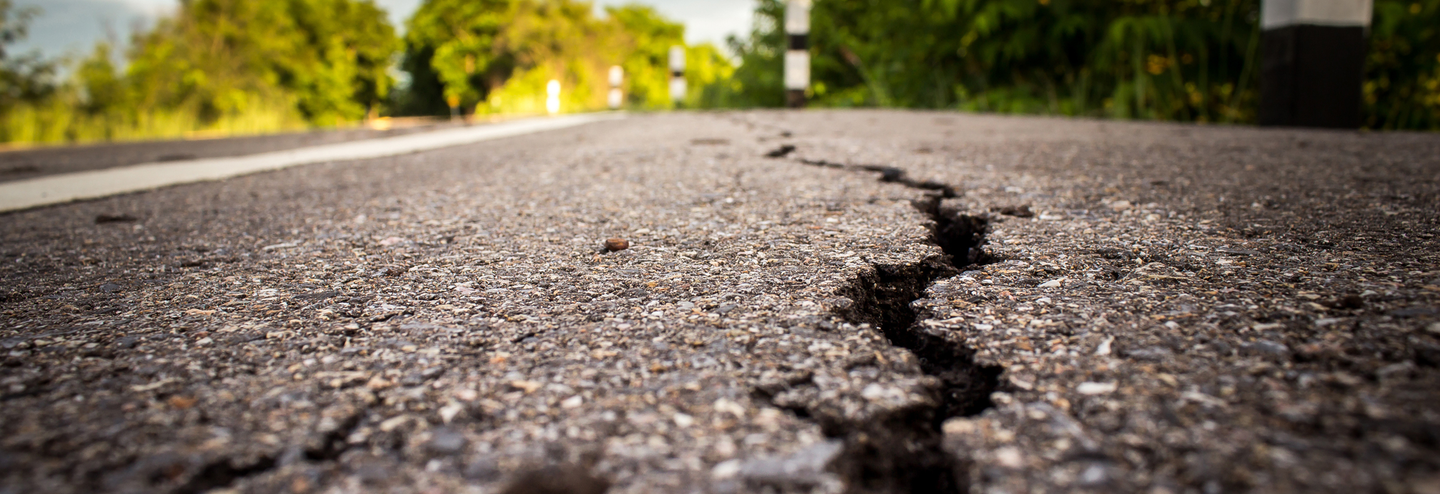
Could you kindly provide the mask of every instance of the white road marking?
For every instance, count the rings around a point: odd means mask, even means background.
[[[313,163],[358,160],[398,155],[575,126],[593,122],[623,118],[623,114],[587,114],[523,120],[311,147],[243,156],[141,164],[129,166],[48,176],[0,184],[0,211],[10,211],[152,189],[179,184],[226,179],[231,177]]]

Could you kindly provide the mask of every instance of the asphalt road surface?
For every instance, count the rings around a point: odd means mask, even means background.
[[[150,190],[181,184],[221,180],[260,172],[278,170],[294,166],[331,162],[358,161],[409,154],[550,130],[623,117],[623,114],[605,114],[594,113],[550,118],[534,118],[485,125],[467,126],[403,135],[351,141],[235,156],[154,162],[81,171],[0,183],[0,213]],[[86,150],[75,150],[76,156],[83,156]],[[160,146],[189,143],[157,143]],[[90,152],[98,153],[104,150],[96,149]]]
[[[315,165],[0,215],[0,492],[1151,492],[1440,492],[1440,135],[1286,130],[880,111],[653,114],[397,157]],[[608,251],[609,238],[625,239],[629,249]]]

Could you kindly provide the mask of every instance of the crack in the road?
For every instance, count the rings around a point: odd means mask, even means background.
[[[223,457],[206,464],[184,484],[173,491],[180,494],[197,494],[230,487],[240,480],[262,475],[283,465],[285,454],[279,453],[261,457],[250,463],[237,466],[233,458]],[[372,407],[367,406],[346,417],[338,427],[322,435],[317,444],[302,450],[304,460],[319,463],[337,462],[341,455],[353,447],[348,441],[348,437],[360,427]]]
[[[201,493],[230,486],[240,479],[261,474],[277,467],[278,463],[276,456],[263,456],[251,464],[240,466],[236,466],[231,458],[222,458],[207,464],[202,468],[183,485],[177,488],[174,492],[182,494]]]
[[[1000,388],[1003,367],[979,365],[974,359],[975,351],[951,336],[934,331],[919,322],[925,319],[911,304],[924,296],[926,289],[937,280],[957,275],[965,268],[992,261],[983,248],[989,224],[986,218],[964,214],[943,204],[943,199],[957,197],[954,187],[936,182],[913,180],[900,168],[869,165],[850,165],[819,160],[798,159],[803,164],[854,171],[880,173],[879,180],[925,191],[924,197],[911,203],[933,222],[931,241],[946,254],[903,265],[876,265],[839,292],[854,302],[835,314],[855,324],[865,323],[879,329],[892,345],[906,349],[918,358],[922,371],[940,382],[933,401],[897,410],[862,422],[839,420],[818,410],[792,410],[800,417],[819,422],[825,435],[845,441],[843,450],[828,467],[845,480],[848,492],[869,493],[930,492],[956,493],[968,490],[969,482],[966,460],[954,457],[943,448],[942,424],[948,418],[976,415],[993,406],[989,395]],[[788,145],[766,155],[775,158],[788,157],[795,149]]]
[[[895,167],[879,165],[852,165],[821,160],[801,158],[797,160],[805,165],[854,171],[873,172],[880,174],[879,180],[888,183],[896,183],[912,188],[926,191],[936,194],[940,198],[951,198],[958,197],[958,193],[950,185],[930,180],[917,180],[911,177],[902,169]],[[782,148],[765,155],[769,157],[785,148]],[[788,152],[776,157],[782,157],[789,154]]]

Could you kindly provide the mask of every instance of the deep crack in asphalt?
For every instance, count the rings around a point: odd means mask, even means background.
[[[187,482],[174,491],[183,494],[210,492],[211,490],[229,487],[239,479],[258,475],[273,469],[279,465],[275,456],[265,456],[248,465],[237,466],[231,457],[221,458],[206,465]]]
[[[230,487],[242,479],[258,476],[282,466],[284,454],[274,454],[261,457],[248,464],[237,464],[234,458],[228,457],[219,458],[205,465],[184,484],[174,491],[180,494],[197,494]],[[348,416],[339,426],[321,436],[317,444],[303,450],[302,455],[304,460],[317,463],[337,462],[342,454],[354,447],[347,440],[363,423],[371,408],[365,407]]]
[[[891,344],[908,350],[918,358],[922,372],[940,381],[931,402],[895,410],[871,421],[845,421],[810,410],[790,410],[802,417],[819,422],[825,435],[845,441],[843,450],[828,467],[844,479],[849,493],[957,493],[969,490],[967,460],[954,457],[943,448],[942,422],[953,417],[974,416],[993,406],[990,395],[1001,387],[1002,366],[981,366],[974,361],[975,351],[953,336],[927,328],[912,305],[934,281],[954,276],[968,267],[993,261],[983,248],[990,221],[983,217],[968,215],[944,205],[943,200],[958,195],[950,185],[912,179],[903,170],[887,166],[842,164],[820,160],[798,159],[806,165],[880,174],[879,180],[925,191],[925,196],[911,204],[931,219],[932,242],[945,253],[910,265],[875,265],[840,292],[854,303],[835,314],[853,323],[879,328]],[[772,158],[784,158],[796,151],[789,144],[766,155]]]

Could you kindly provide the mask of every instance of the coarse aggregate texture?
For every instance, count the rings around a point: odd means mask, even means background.
[[[380,130],[366,128],[337,130],[323,130],[220,139],[201,139],[99,144],[61,147],[45,147],[0,151],[0,183],[59,174],[94,170],[146,163],[165,162],[236,156],[361,140],[396,136],[439,129],[456,125],[448,121]]]
[[[1003,366],[1008,389],[993,396],[997,407],[976,417],[955,418],[944,424],[947,446],[958,455],[969,454],[976,489],[988,492],[1079,490],[1137,492],[1440,492],[1440,266],[1440,136],[1241,128],[875,113],[854,119],[824,119],[798,128],[795,155],[801,159],[896,166],[916,178],[956,185],[959,198],[944,201],[958,210],[992,213],[991,264],[936,283],[917,304],[926,327],[950,334],[977,349],[979,363]],[[912,131],[919,119],[929,119],[928,133]]]
[[[7,214],[0,248],[0,492],[706,492],[1349,491],[1434,492],[1440,488],[1440,358],[1439,137],[871,111],[659,114],[355,164],[324,164]],[[630,248],[608,253],[602,244],[611,237],[627,239]]]

